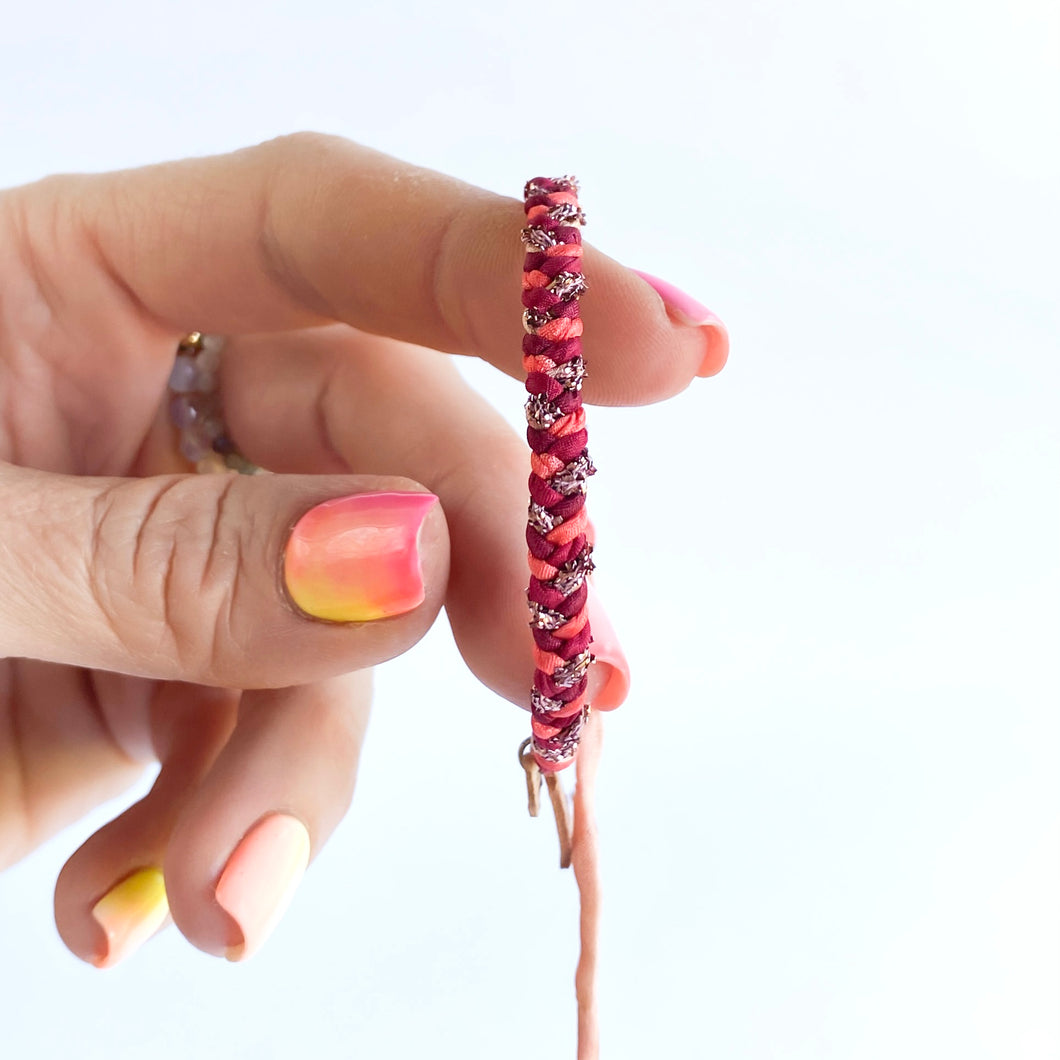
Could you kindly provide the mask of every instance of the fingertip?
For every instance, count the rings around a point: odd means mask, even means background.
[[[293,527],[284,550],[284,575],[287,592],[294,605],[307,616],[337,622],[363,622],[404,614],[421,605],[426,600],[421,537],[424,522],[431,508],[438,507],[438,498],[429,492],[385,491],[361,493],[322,501],[304,514]]]
[[[141,947],[145,942],[164,927],[169,918],[169,910],[163,874],[157,866],[148,866],[135,871],[119,882],[94,904],[91,911],[92,918],[102,933],[104,943],[88,959],[97,969],[107,969],[120,963]]]
[[[237,964],[251,958],[267,943],[292,902],[312,856],[321,849],[350,804],[369,711],[371,677],[363,671],[307,686],[243,692],[238,725],[185,808],[170,840],[165,858],[175,922],[188,941],[204,952]]]
[[[671,320],[683,327],[699,329],[704,343],[704,351],[702,359],[695,373],[697,377],[704,378],[715,375],[720,372],[727,362],[729,350],[729,336],[725,324],[712,310],[673,284],[654,275],[637,269],[630,269],[643,280],[659,295]]]
[[[309,863],[311,848],[309,831],[301,820],[288,813],[271,813],[258,822],[239,843],[229,858],[215,889],[215,901],[231,918],[241,940],[225,947],[224,956],[231,962],[242,961],[256,953],[271,934],[289,905]]]
[[[606,663],[602,663],[598,660],[597,664],[599,688],[593,695],[591,681],[590,686],[591,705],[596,709],[602,711],[611,711],[622,705],[628,697],[630,686],[630,675],[627,668]]]
[[[631,680],[629,663],[608,615],[600,603],[595,590],[591,589],[588,598],[589,621],[593,636],[590,648],[596,660],[589,679],[589,696],[592,706],[600,710],[607,711],[615,709],[625,702],[629,692]]]
[[[707,349],[702,362],[695,375],[700,378],[707,378],[719,374],[727,363],[729,352],[729,337],[727,329],[720,319],[716,318],[700,326],[705,336]]]

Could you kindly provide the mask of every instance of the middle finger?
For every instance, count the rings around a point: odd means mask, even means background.
[[[525,443],[490,404],[469,387],[449,360],[429,350],[336,325],[307,331],[238,337],[228,343],[221,361],[221,384],[230,431],[249,459],[278,472],[355,472],[404,475],[420,481],[439,496],[451,531],[451,563],[446,608],[458,646],[469,667],[487,686],[513,702],[524,705],[532,682],[534,664],[525,603],[527,572],[525,536],[528,461]],[[589,604],[597,664],[592,673],[590,691],[593,704],[602,710],[616,707],[625,699],[629,681],[628,663],[591,586]]]

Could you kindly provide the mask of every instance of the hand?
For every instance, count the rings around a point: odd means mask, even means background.
[[[10,864],[96,804],[126,788],[157,758],[162,770],[148,795],[90,838],[68,861],[56,885],[58,931],[74,953],[101,966],[114,964],[168,916],[199,949],[238,960],[261,944],[308,859],[319,850],[349,805],[369,705],[369,667],[405,651],[426,632],[443,603],[468,667],[498,694],[523,705],[534,672],[525,612],[526,445],[436,351],[477,355],[521,378],[518,296],[522,205],[332,137],[300,133],[231,154],[102,175],[61,175],[0,193],[0,800],[0,868]],[[655,402],[722,368],[728,346],[722,326],[677,292],[655,285],[587,247],[586,401],[616,405]],[[433,492],[402,525],[418,546],[420,574],[378,590],[383,619],[357,609],[337,623],[316,620],[293,605],[314,606],[281,575],[290,527],[323,500],[381,492]],[[219,376],[230,432],[250,459],[283,475],[187,475],[165,416],[165,389],[177,343],[191,329],[229,336]],[[625,696],[629,670],[605,617],[593,603],[595,704],[615,707]],[[389,503],[362,500],[354,517],[370,524]]]

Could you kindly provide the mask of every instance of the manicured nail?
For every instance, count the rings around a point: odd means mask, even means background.
[[[243,942],[225,949],[225,955],[229,961],[243,960],[256,952],[271,933],[289,904],[307,866],[310,852],[310,838],[302,822],[288,814],[271,814],[254,827],[243,839],[229,858],[215,890],[216,901],[232,917],[243,936]]]
[[[671,315],[684,325],[704,328],[708,347],[697,373],[698,377],[707,377],[719,373],[727,361],[729,349],[729,340],[726,326],[712,311],[689,295],[668,282],[652,275],[638,270],[631,270],[643,279],[659,294]]]
[[[621,705],[627,698],[630,686],[630,667],[608,615],[601,605],[594,589],[590,587],[587,604],[589,621],[593,639],[590,648],[596,659],[593,669],[598,676],[590,678],[591,706],[601,710],[611,710]]]
[[[110,968],[135,951],[162,926],[168,915],[169,909],[162,872],[158,868],[149,867],[138,870],[118,883],[93,905],[92,915],[106,935],[107,951],[92,961],[97,968]]]
[[[438,501],[431,493],[403,492],[376,492],[329,500],[311,509],[296,524],[287,543],[284,561],[284,577],[291,600],[307,615],[338,622],[363,622],[408,612],[424,601],[424,587],[418,547],[418,533],[430,508]]]

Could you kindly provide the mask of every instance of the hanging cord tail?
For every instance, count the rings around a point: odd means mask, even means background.
[[[603,724],[600,712],[594,710],[584,726],[576,767],[577,777],[574,799],[572,850],[572,863],[580,895],[580,955],[575,978],[578,1013],[578,1060],[597,1060],[599,1053],[599,1025],[596,992],[596,978],[600,909],[600,883],[598,837],[595,816],[595,781],[602,748]]]
[[[531,749],[532,737],[527,737],[519,747],[518,757],[526,775],[529,815],[536,818],[540,813],[542,777],[546,784],[556,824],[560,853],[560,868],[571,867],[573,825],[571,800],[563,788],[559,773],[542,773]]]

